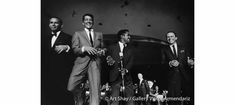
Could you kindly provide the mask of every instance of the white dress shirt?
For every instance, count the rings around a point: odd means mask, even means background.
[[[124,43],[123,43],[119,41],[118,43],[119,43],[120,48],[120,52],[123,52],[124,47]]]
[[[89,31],[86,27],[85,30],[85,31],[90,41],[91,39],[89,35],[90,31],[91,33],[91,35],[93,43],[94,43],[94,30],[92,29],[91,28],[89,33]]]
[[[56,34],[56,36],[53,35],[52,39],[51,40],[51,46],[52,48],[54,44],[59,35],[61,31],[58,31]],[[54,34],[53,32],[51,33]]]
[[[120,49],[119,56],[123,56],[123,50],[126,45],[126,44],[123,43],[119,41],[118,44],[119,42]]]
[[[56,36],[53,35],[51,41],[51,47],[53,47],[55,43],[56,39],[57,39],[61,32],[62,31],[58,31],[56,34]],[[70,49],[69,45],[67,45],[66,44],[67,48],[66,52],[68,52]],[[52,34],[54,34],[53,31]]]
[[[144,80],[142,78],[139,83],[140,86],[142,84],[140,83]]]
[[[174,54],[173,47],[174,46],[176,51],[176,55],[178,55],[177,44],[178,43],[173,43],[175,44],[170,45],[171,50]]]

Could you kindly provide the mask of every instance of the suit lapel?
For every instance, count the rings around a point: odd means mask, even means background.
[[[116,49],[118,53],[121,51],[119,43],[116,44],[117,49]]]
[[[97,37],[97,33],[95,31],[94,34],[93,38],[94,42],[96,41]]]
[[[119,42],[118,44],[117,42],[116,47],[113,47],[116,49],[114,49],[117,54],[116,54],[119,61],[120,59],[119,54],[121,50],[120,49]]]
[[[96,46],[97,34],[94,30],[93,41],[93,45]]]
[[[84,31],[83,29],[82,34],[90,45],[91,47],[91,44],[88,36],[85,30]]]
[[[63,32],[61,31],[59,35],[55,41],[54,45],[58,43],[62,38],[63,36]]]
[[[181,50],[182,50],[181,46],[177,45],[177,50],[178,58],[180,58],[181,54]]]
[[[59,35],[56,39],[52,47],[53,47],[58,44],[59,41],[61,40],[63,36],[63,32],[61,31]],[[52,36],[50,41],[51,43],[52,38]]]
[[[176,58],[171,49],[170,46],[167,46],[167,49],[169,53],[169,57],[170,56],[175,59]]]

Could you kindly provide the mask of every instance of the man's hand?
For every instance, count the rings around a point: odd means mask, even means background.
[[[106,57],[107,63],[110,67],[111,66],[115,63],[115,60],[110,56],[108,56]]]
[[[188,56],[187,60],[188,64],[192,69],[194,65],[194,60],[189,58]]]
[[[55,46],[55,50],[59,55],[62,51],[66,51],[68,49],[68,45],[59,45]]]
[[[96,55],[97,54],[97,50],[95,48],[87,46],[84,46],[84,51],[88,53],[90,55]]]
[[[104,56],[105,54],[106,49],[104,49],[98,48],[97,51],[97,55],[100,56]]]
[[[177,60],[173,60],[169,62],[170,67],[174,66],[172,67],[178,67],[179,63]]]
[[[119,70],[123,76],[124,75],[129,72],[128,71],[128,70],[124,68]]]
[[[188,57],[187,61],[190,66],[193,66],[194,64],[194,60],[189,58],[190,57]]]

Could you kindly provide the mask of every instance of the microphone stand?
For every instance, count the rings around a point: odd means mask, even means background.
[[[125,83],[124,78],[126,70],[123,65],[123,53],[121,52],[119,53],[120,57],[120,66],[119,71],[121,72],[121,76],[122,82],[120,90],[121,95],[120,96],[122,97],[126,96],[124,95],[125,87]],[[121,101],[120,105],[121,105],[125,104],[123,102],[125,101]]]
[[[119,70],[121,73],[122,85],[121,87],[121,91],[122,93],[125,89],[125,84],[123,83],[125,83],[124,79],[125,73],[126,72],[124,67],[123,66],[123,56],[120,56],[121,61],[120,62],[120,70]]]

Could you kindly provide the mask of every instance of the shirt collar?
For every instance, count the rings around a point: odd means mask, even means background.
[[[177,47],[177,43],[175,43],[169,46],[173,47],[173,46]]]
[[[118,43],[123,45],[125,44],[119,41]]]
[[[125,47],[128,45],[123,43],[124,42],[119,41],[119,43],[118,41],[119,45],[123,45]]]
[[[89,32],[89,29],[85,28],[84,28],[86,32]],[[93,32],[93,29],[90,29],[90,31]]]
[[[58,37],[61,32],[62,31],[58,31],[57,33],[56,31],[56,37]],[[54,34],[52,31],[51,34]]]

